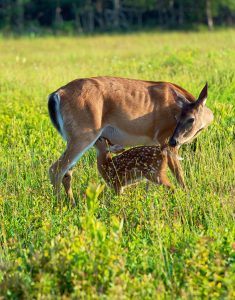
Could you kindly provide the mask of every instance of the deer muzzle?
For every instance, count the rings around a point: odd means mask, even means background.
[[[171,137],[169,141],[169,145],[172,147],[176,147],[178,143],[176,139],[173,137]]]

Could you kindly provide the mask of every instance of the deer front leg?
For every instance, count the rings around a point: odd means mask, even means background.
[[[184,179],[183,172],[179,159],[177,158],[178,156],[178,151],[176,150],[170,150],[174,153],[168,153],[167,157],[168,159],[168,165],[171,171],[176,178],[178,182],[184,190],[186,187]]]
[[[150,181],[158,185],[162,185],[171,190],[173,190],[173,188],[166,174],[159,174],[158,172],[156,173],[151,175],[147,174],[144,174],[144,177]]]
[[[169,189],[169,190],[174,191],[174,189],[168,178],[166,174],[160,174],[160,184],[163,185]]]

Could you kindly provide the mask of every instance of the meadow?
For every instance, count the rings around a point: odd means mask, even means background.
[[[223,30],[212,32],[176,33],[164,33],[154,32],[120,35],[103,35],[91,37],[54,37],[10,39],[0,38],[0,261],[0,299],[198,299],[235,299],[235,97],[235,30]],[[177,190],[173,195],[163,188],[151,184],[148,193],[143,182],[133,188],[127,189],[123,195],[117,196],[105,186],[96,169],[96,160],[94,148],[86,153],[76,167],[73,184],[77,207],[73,209],[69,206],[64,193],[61,202],[54,197],[48,176],[48,168],[59,156],[66,146],[50,122],[47,110],[47,95],[60,86],[76,78],[99,75],[108,75],[159,81],[170,81],[180,85],[197,96],[207,80],[209,85],[209,94],[207,105],[214,112],[215,120],[209,128],[201,133],[195,142],[183,146],[180,150],[188,191],[182,191],[171,176]]]

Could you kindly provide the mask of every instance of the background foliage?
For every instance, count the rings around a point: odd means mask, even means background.
[[[6,34],[13,32],[20,34],[24,33],[29,34],[56,33],[63,33],[67,34],[78,33],[90,33],[96,31],[113,31],[122,30],[126,31],[138,28],[149,27],[169,28],[173,29],[180,28],[193,28],[202,25],[208,25],[211,30],[214,25],[224,25],[233,26],[235,22],[235,0],[199,0],[195,1],[189,0],[74,0],[0,0],[0,29]]]
[[[234,97],[235,93],[234,67],[235,55],[235,31],[189,33],[161,33],[157,32],[122,35],[87,37],[48,37],[40,38],[0,39],[0,216],[0,298],[10,299],[123,299],[235,299],[235,293],[235,194],[234,185],[235,163],[235,125],[234,121],[235,109]],[[95,154],[93,149],[83,156],[75,171],[74,192],[78,206],[74,210],[69,207],[64,194],[61,202],[54,198],[48,177],[48,168],[61,154],[65,146],[62,140],[50,123],[47,111],[47,95],[60,86],[77,77],[97,76],[102,74],[152,80],[162,80],[175,82],[197,96],[207,79],[209,86],[208,105],[216,115],[213,124],[199,136],[196,142],[182,147],[183,166],[189,191],[184,193],[178,186],[174,195],[168,193],[165,189],[151,185],[149,192],[145,192],[145,182],[129,189],[118,198],[106,187],[102,190],[103,182],[97,173]]]

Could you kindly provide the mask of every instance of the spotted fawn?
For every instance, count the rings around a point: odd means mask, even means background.
[[[114,147],[121,149],[116,145],[111,146],[109,141],[104,138],[99,138],[95,145],[97,153],[97,166],[99,172],[109,187],[113,188],[117,194],[121,194],[124,188],[128,186],[136,183],[145,178],[150,181],[156,184],[161,184],[171,189],[171,185],[167,177],[166,172],[168,164],[166,150],[162,151],[160,146],[145,146],[135,147],[125,151],[118,155],[112,157],[111,152],[117,152]]]

